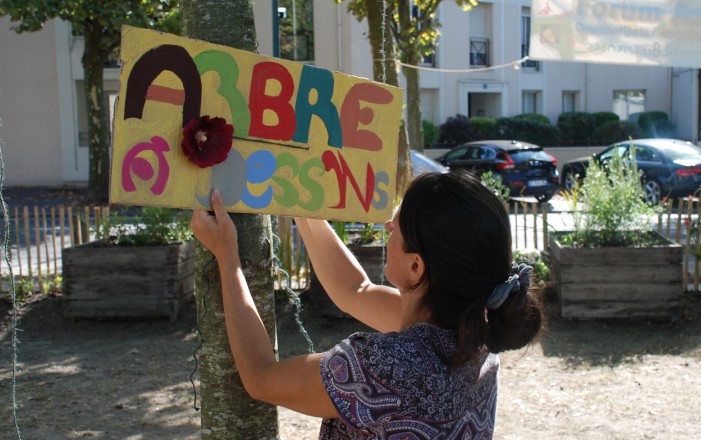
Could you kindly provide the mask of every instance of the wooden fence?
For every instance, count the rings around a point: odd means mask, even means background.
[[[8,212],[10,219],[10,242],[6,244],[9,251],[9,261],[13,269],[13,275],[32,278],[55,277],[61,275],[61,255],[62,249],[81,244],[94,238],[96,227],[109,212],[108,207],[81,207],[65,206],[51,207],[25,206],[15,208],[13,212]],[[7,260],[3,254],[0,264],[0,272],[3,277],[9,275],[9,269]]]
[[[683,284],[690,291],[699,292],[701,272],[701,204],[698,197],[681,198],[664,200],[661,204],[661,211],[658,217],[657,232],[680,244],[684,244],[683,271]]]
[[[61,276],[61,250],[79,244],[95,239],[96,228],[109,212],[108,207],[94,206],[75,207],[69,206],[48,207],[25,206],[16,208],[10,213],[10,241],[7,245],[13,276],[32,279]],[[681,198],[662,202],[656,230],[676,242],[685,245],[684,274],[684,285],[693,285],[693,290],[698,291],[701,280],[701,228],[698,223],[701,218],[701,205],[698,198]],[[276,222],[277,268],[277,283],[296,289],[304,288],[309,282],[309,262],[300,237],[290,218],[278,217]],[[513,201],[508,204],[511,222],[513,249],[547,251],[548,233],[553,227],[548,220],[548,205],[533,202]],[[7,277],[10,273],[4,254],[0,263],[0,276]]]

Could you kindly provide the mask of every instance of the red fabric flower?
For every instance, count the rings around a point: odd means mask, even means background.
[[[225,119],[218,117],[210,118],[207,114],[198,118],[192,118],[183,128],[183,139],[181,145],[183,153],[187,156],[190,161],[202,168],[210,167],[221,162],[225,161],[232,146],[234,129],[231,124],[227,124]]]

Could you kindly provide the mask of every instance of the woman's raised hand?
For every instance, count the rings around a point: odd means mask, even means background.
[[[218,260],[226,259],[238,255],[238,239],[236,227],[225,209],[219,189],[214,189],[211,194],[211,207],[213,211],[213,215],[209,211],[197,210],[193,211],[191,222],[191,227],[195,236],[209,251],[213,253]]]

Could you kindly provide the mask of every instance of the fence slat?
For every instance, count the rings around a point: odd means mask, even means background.
[[[544,251],[549,251],[548,223],[547,215],[548,211],[548,205],[544,202],[541,207],[542,215],[542,225],[543,247]]]
[[[51,207],[51,221],[52,235],[51,233],[53,250],[54,270],[54,276],[59,276],[58,263],[57,251],[56,240],[56,211],[55,207]]]
[[[24,230],[25,244],[27,251],[27,255],[28,273],[30,278],[33,277],[33,271],[31,253],[32,255],[31,248],[30,232],[29,215],[29,209],[26,205],[23,209],[24,222]]]
[[[42,268],[41,253],[40,236],[39,225],[40,219],[38,206],[35,205],[33,210],[34,214],[35,238],[35,242],[37,254],[36,256],[37,264],[37,274],[40,279],[42,276]]]
[[[49,276],[51,271],[50,259],[49,255],[48,234],[47,236],[48,230],[48,226],[47,221],[46,210],[43,206],[41,211],[42,215],[43,232],[44,240],[44,245],[45,255],[47,267],[46,272],[47,276]]]
[[[23,267],[21,255],[20,251],[21,247],[20,240],[20,232],[21,232],[19,220],[19,207],[15,207],[15,243],[17,251],[17,258],[19,270],[19,276],[22,277],[23,275]]]

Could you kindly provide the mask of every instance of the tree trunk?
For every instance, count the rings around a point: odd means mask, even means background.
[[[89,177],[88,188],[90,198],[98,202],[104,202],[108,201],[109,183],[109,172],[110,168],[109,159],[110,135],[108,106],[104,91],[103,72],[105,62],[107,55],[101,45],[101,27],[86,24],[84,37],[85,48],[82,60],[84,71],[84,88],[86,100],[89,146]]]
[[[406,104],[407,108],[408,132],[409,144],[413,150],[423,152],[424,150],[422,113],[420,103],[420,94],[419,73],[417,69],[404,67],[403,70],[407,83],[407,91],[406,89],[407,100]],[[416,62],[409,64],[417,66]]]
[[[225,327],[219,271],[213,255],[198,244],[196,252],[196,282],[198,326],[202,340],[199,372],[202,403],[201,434],[203,439],[229,439],[238,440],[278,438],[277,407],[252,399],[245,391],[231,354]],[[274,347],[276,347],[275,308],[271,273],[272,265],[272,233],[270,216],[235,214],[233,218],[239,232],[239,248],[245,276],[257,307]]]
[[[277,407],[251,399],[243,387],[231,354],[225,327],[219,272],[212,254],[199,245],[196,254],[197,317],[202,340],[199,374],[202,399],[201,433],[203,439],[278,439]],[[257,44],[251,0],[213,0],[205,3],[194,0],[181,0],[184,36],[256,52]],[[254,300],[274,347],[276,347],[275,312],[272,271],[272,230],[269,216],[236,214],[232,216],[239,232],[239,250],[244,272]]]
[[[410,67],[404,67],[402,70],[405,76],[407,82],[406,95],[408,138],[411,149],[421,152],[424,150],[423,133],[423,124],[420,103],[420,94],[419,73],[417,69]],[[414,43],[409,42],[402,43],[402,61],[406,64],[412,66],[417,66],[420,59],[420,55]],[[411,10],[408,0],[399,1],[398,12],[400,29],[409,29],[411,21]]]
[[[375,81],[382,82],[394,86],[399,86],[394,58],[395,54],[394,41],[391,33],[390,22],[392,2],[386,2],[387,10],[383,12],[383,0],[365,0],[365,7],[367,14],[368,26],[373,60],[373,77]],[[411,167],[406,128],[402,118],[399,129],[398,152],[396,186],[396,195],[401,196],[411,179]],[[384,54],[382,48],[382,13],[385,13]]]

